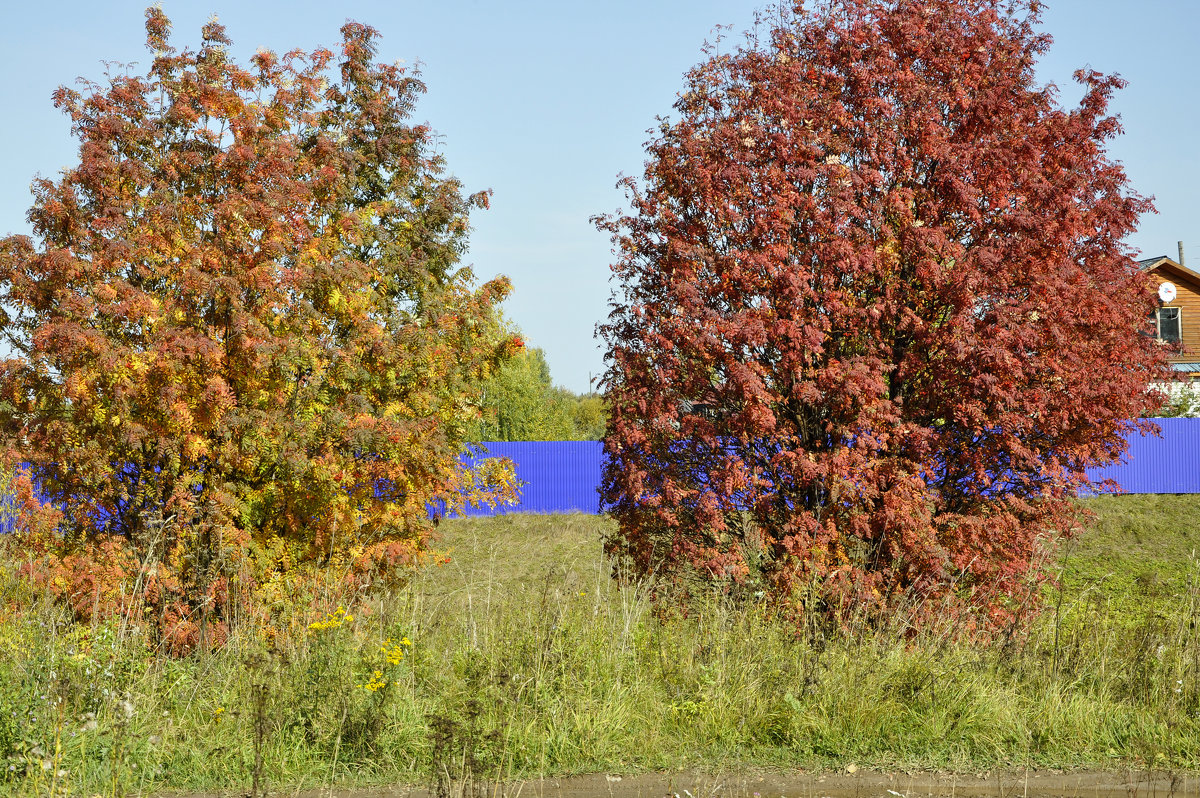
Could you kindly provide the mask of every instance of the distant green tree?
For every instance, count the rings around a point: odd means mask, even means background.
[[[473,435],[479,441],[561,440],[569,438],[573,430],[570,408],[563,401],[556,401],[548,365],[541,349],[533,348],[514,358],[485,383],[480,398],[482,416]]]
[[[573,419],[576,431],[580,440],[600,440],[604,436],[607,413],[607,407],[601,395],[595,392],[590,392],[582,395],[572,395],[574,404],[573,411]]]
[[[531,348],[512,359],[484,384],[480,401],[481,417],[469,436],[477,442],[496,441],[598,440],[603,435],[605,420],[604,401],[595,393],[580,395],[553,384],[543,349]]]
[[[1167,402],[1156,411],[1147,415],[1155,417],[1200,417],[1200,385],[1195,385],[1189,382],[1176,382],[1159,385],[1167,396]]]

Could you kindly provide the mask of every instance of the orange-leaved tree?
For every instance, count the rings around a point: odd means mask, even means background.
[[[915,625],[949,620],[961,629],[993,629],[1017,620],[1030,597],[1039,540],[1070,529],[1086,468],[1118,457],[1138,416],[1159,402],[1147,384],[1164,375],[1162,356],[1146,332],[1154,301],[1122,241],[1151,204],[1129,190],[1123,170],[1106,156],[1106,143],[1120,128],[1105,109],[1120,79],[1083,70],[1080,106],[1064,110],[1033,72],[1050,39],[1037,31],[1037,5],[990,0],[825,0],[785,5],[734,51],[712,55],[690,72],[685,90],[650,147],[644,182],[628,181],[633,212],[599,222],[612,234],[620,256],[613,268],[621,287],[606,325],[609,417],[604,497],[620,525],[608,545],[642,572],[660,571],[764,591],[795,611],[833,619],[855,611],[880,620],[900,611]]]
[[[149,9],[146,27],[153,60],[146,75],[123,74],[54,95],[80,141],[79,162],[56,179],[37,179],[30,216],[34,237],[12,236],[0,243],[3,337],[14,354],[0,365],[0,424],[9,460],[26,462],[18,538],[34,569],[83,611],[102,603],[101,573],[142,571],[145,594],[161,631],[181,651],[195,644],[204,615],[217,632],[240,596],[274,572],[337,561],[360,575],[416,562],[427,546],[429,502],[496,498],[512,488],[511,472],[494,463],[467,474],[458,465],[468,427],[477,414],[477,386],[517,350],[497,314],[510,283],[502,277],[478,286],[463,264],[471,208],[487,206],[486,193],[465,196],[458,181],[446,175],[429,127],[408,121],[423,86],[417,74],[373,61],[377,33],[358,23],[344,25],[340,51],[257,52],[247,67],[234,63],[224,29],[213,20],[203,28],[199,50],[173,49],[163,11]]]

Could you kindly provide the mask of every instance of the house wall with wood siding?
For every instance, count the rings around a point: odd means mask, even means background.
[[[1183,269],[1168,259],[1164,259],[1161,263],[1148,272],[1156,288],[1164,282],[1172,282],[1177,290],[1176,299],[1169,303],[1163,303],[1162,307],[1180,307],[1181,334],[1180,351],[1171,354],[1170,359],[1172,363],[1193,362],[1200,362],[1200,278],[1189,270]]]

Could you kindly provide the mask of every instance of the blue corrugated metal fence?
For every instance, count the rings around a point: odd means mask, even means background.
[[[597,515],[599,511],[599,489],[603,457],[602,444],[596,441],[552,441],[548,442],[495,442],[482,444],[486,457],[508,457],[514,464],[517,479],[522,483],[519,502],[515,507],[491,509],[487,508],[469,508],[466,514],[472,516],[486,516],[512,512],[562,513],[571,511]]]
[[[1200,418],[1161,418],[1152,420],[1161,428],[1161,437],[1150,435],[1129,435],[1129,448],[1123,462],[1108,467],[1088,470],[1092,481],[1112,480],[1126,493],[1151,494],[1200,493]]]
[[[524,482],[520,503],[516,507],[468,510],[468,515],[486,516],[511,512],[579,512],[595,514],[599,511],[598,493],[603,457],[600,442],[483,443],[489,457],[507,457],[513,461],[518,479]],[[1111,480],[1125,493],[1200,493],[1200,419],[1186,418],[1154,419],[1161,429],[1161,436],[1133,434],[1129,439],[1129,449],[1123,462],[1103,468],[1091,469],[1088,475],[1096,482]]]
[[[576,512],[594,514],[599,512],[599,489],[603,459],[602,445],[595,441],[572,441],[568,442],[508,442],[483,444],[482,457],[508,457],[514,464],[517,478],[522,484],[519,502],[511,508],[468,508],[466,515],[485,516],[517,512],[555,513]],[[1161,436],[1131,435],[1127,454],[1122,463],[1089,471],[1092,481],[1112,480],[1122,492],[1139,494],[1200,493],[1200,419],[1154,419],[1161,429]],[[7,526],[0,518],[0,527]]]

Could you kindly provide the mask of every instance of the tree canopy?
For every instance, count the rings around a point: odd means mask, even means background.
[[[600,331],[608,346],[606,382],[610,407],[603,497],[620,524],[608,547],[639,569],[754,586],[800,612],[908,612],[916,623],[949,616],[981,629],[1012,621],[1026,604],[1040,540],[1070,531],[1085,468],[1118,457],[1135,419],[1160,401],[1146,386],[1164,373],[1161,354],[1145,331],[1154,301],[1122,241],[1152,204],[1129,189],[1124,171],[1105,152],[1120,125],[1106,110],[1122,80],[1085,69],[1075,74],[1083,95],[1077,107],[1061,107],[1055,87],[1038,85],[1033,68],[1051,40],[1038,30],[1038,5],[982,0],[827,0],[778,7],[730,53],[711,49],[650,144],[644,180],[627,180],[632,212],[599,221],[617,246],[615,309]]]
[[[426,544],[430,500],[460,503],[510,486],[502,468],[466,475],[457,462],[478,405],[478,386],[519,349],[500,323],[496,307],[510,289],[504,277],[478,285],[463,264],[471,210],[487,207],[487,192],[468,196],[446,171],[429,126],[408,121],[424,84],[403,66],[374,63],[377,33],[366,25],[346,23],[339,51],[258,52],[245,67],[233,61],[225,29],[214,20],[204,26],[199,50],[173,48],[164,12],[152,7],[146,14],[147,48],[155,54],[146,75],[123,73],[54,94],[80,142],[79,161],[56,178],[34,181],[33,237],[13,236],[0,242],[3,338],[14,354],[0,364],[0,427],[10,460],[28,462],[25,496],[33,480],[50,504],[25,514],[23,539],[30,549],[80,576],[99,546],[144,565],[153,559],[155,589],[179,604],[160,618],[185,647],[196,641],[190,608],[220,605],[255,562],[268,573],[306,562],[340,561],[360,571],[417,561]]]

